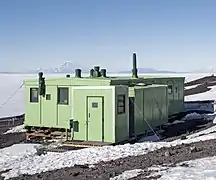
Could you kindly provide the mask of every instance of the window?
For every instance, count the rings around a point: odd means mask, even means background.
[[[168,94],[172,94],[172,85],[168,85]]]
[[[58,88],[58,104],[61,104],[68,105],[68,88]]]
[[[46,100],[51,100],[51,94],[46,94]]]
[[[93,102],[92,104],[92,108],[98,108],[98,103],[97,102]]]
[[[38,102],[39,96],[38,92],[38,88],[30,88],[30,102]]]
[[[122,114],[125,113],[125,95],[118,95],[117,100],[117,112],[118,114]]]

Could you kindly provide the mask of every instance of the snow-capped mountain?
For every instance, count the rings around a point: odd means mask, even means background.
[[[67,61],[65,62],[61,65],[59,66],[61,67],[47,68],[38,68],[36,71],[37,73],[41,71],[45,73],[74,73],[75,69],[79,68],[80,69],[85,72],[87,69],[76,63],[72,63],[72,62]]]

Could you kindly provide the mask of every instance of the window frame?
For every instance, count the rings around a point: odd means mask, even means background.
[[[33,87],[32,86],[29,90],[30,94],[29,92],[30,97],[30,101],[29,99],[30,103],[38,103],[39,101],[39,88]],[[36,92],[37,95],[35,99],[33,96],[33,92],[34,90],[38,92]]]
[[[172,94],[173,92],[173,85],[168,85],[168,94]]]
[[[123,94],[119,95],[117,95],[117,113],[118,115],[123,114],[126,112],[126,96]]]
[[[60,105],[69,105],[69,88],[67,87],[58,87],[57,90],[57,104]],[[62,93],[61,95],[61,90],[66,90],[66,94],[67,92],[66,97],[66,99],[64,96],[64,100],[62,101],[61,102],[61,97]],[[66,100],[68,102],[62,102]]]

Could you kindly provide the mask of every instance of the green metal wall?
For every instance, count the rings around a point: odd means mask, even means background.
[[[123,77],[115,78],[111,79],[111,84],[114,85],[120,84],[125,85],[127,85],[133,83],[141,83],[152,84],[171,85],[172,87],[172,92],[168,91],[169,106],[168,111],[169,115],[171,115],[180,112],[184,110],[184,86],[185,78],[183,77],[175,77],[151,76],[147,76],[139,75],[139,78]]]
[[[88,120],[88,97],[103,97],[103,110],[104,132],[103,134],[105,142],[117,142],[122,141],[128,139],[128,132],[129,127],[128,123],[129,119],[128,110],[129,110],[128,103],[128,86],[70,86],[69,82],[58,83],[62,85],[50,84],[48,81],[46,84],[46,94],[50,94],[51,98],[47,101],[46,97],[39,96],[39,102],[35,103],[30,103],[30,88],[34,87],[37,88],[37,85],[29,84],[25,84],[26,96],[26,103],[25,120],[24,124],[28,126],[42,127],[57,128],[65,128],[70,129],[70,124],[69,122],[73,117],[74,121],[78,121],[78,128],[75,128],[74,137],[75,141],[76,140],[102,141],[100,134],[102,130],[101,122],[101,118],[96,112],[94,119]],[[69,87],[69,100],[68,105],[62,105],[57,103],[57,87]],[[125,113],[121,114],[117,114],[117,99],[118,95],[125,95]],[[88,127],[88,133],[86,130]],[[94,110],[91,112],[95,112]]]
[[[39,96],[39,102],[33,102],[35,103],[30,102],[30,88],[34,87],[37,88],[37,86],[34,86],[26,85],[25,88],[26,95],[25,118],[24,124],[28,126],[44,127],[57,128],[69,128],[69,122],[68,122],[71,117],[71,104],[72,106],[71,97],[71,86],[56,86],[47,85],[46,88],[46,94],[50,94],[52,99],[48,100],[45,97]],[[69,103],[70,104],[66,105],[57,104],[57,88],[60,87],[68,87],[69,89]]]
[[[150,125],[153,129],[159,126],[168,122],[168,112],[167,91],[167,86],[157,85],[151,85],[153,86],[139,87],[135,87],[134,90],[130,89],[132,90],[130,91],[134,91],[134,101],[135,105],[134,110],[135,114],[134,118],[135,126],[135,134],[137,135],[142,134],[146,131],[151,130]]]
[[[154,77],[148,78],[144,78],[144,82],[147,83],[159,84],[168,85],[168,104],[169,102],[168,110],[168,114],[171,115],[180,112],[184,110],[184,84],[185,78],[181,77]],[[169,87],[172,86],[172,91],[169,90]]]
[[[36,126],[40,125],[40,107],[39,103],[30,103],[30,87],[33,88],[37,88],[36,84],[34,87],[34,85],[30,86],[25,84],[25,117],[24,124],[27,125],[32,126]]]
[[[72,115],[74,120],[78,122],[79,126],[79,130],[78,132],[74,132],[74,139],[77,140],[83,140],[96,141],[96,140],[100,141],[101,137],[97,136],[98,139],[87,139],[87,127],[90,135],[90,133],[92,133],[99,134],[102,130],[102,128],[100,122],[102,121],[101,119],[89,120],[89,126],[91,122],[92,123],[93,123],[94,128],[88,128],[87,125],[88,117],[87,100],[87,96],[97,97],[100,96],[104,97],[104,138],[105,142],[111,142],[115,141],[115,135],[114,137],[115,132],[114,131],[115,123],[114,115],[115,117],[115,112],[113,112],[113,108],[114,104],[113,99],[113,94],[114,92],[112,88],[108,87],[107,89],[96,89],[98,88],[92,89],[82,89],[78,88],[78,89],[74,88],[72,93],[73,97],[73,102],[74,102],[73,106]]]
[[[123,140],[127,140],[129,137],[129,105],[128,107],[129,101],[128,94],[129,94],[128,90],[128,86],[115,86],[115,142],[119,142]],[[117,111],[117,99],[118,95],[125,95],[125,113],[121,114],[118,114]]]
[[[31,126],[61,128],[70,128],[69,121],[72,117],[79,122],[79,128],[74,134],[75,139],[80,140],[86,140],[87,101],[86,100],[87,96],[103,96],[104,108],[104,141],[109,142],[116,142],[126,140],[129,136],[129,123],[132,123],[129,120],[129,101],[128,97],[134,97],[135,104],[134,111],[135,133],[140,134],[149,129],[149,127],[146,122],[147,120],[153,128],[167,122],[168,110],[169,108],[169,114],[181,111],[184,107],[184,78],[168,78],[164,77],[146,78],[140,78],[136,79],[130,78],[69,78],[64,78],[57,78],[45,79],[46,87],[46,94],[51,94],[51,98],[49,101],[44,97],[40,97],[39,103],[30,103],[30,88],[34,87],[38,88],[38,81],[37,79],[25,81],[26,98],[25,125]],[[69,101],[68,105],[63,105],[57,104],[57,87],[69,87]],[[117,114],[117,100],[118,96],[123,94],[125,95],[126,99],[125,113],[121,114]],[[89,140],[97,140],[99,132],[101,132],[100,124],[95,123],[94,128],[90,127],[90,132],[95,132],[95,137],[93,134]],[[134,88],[128,88],[128,84],[132,83],[145,83],[162,84],[160,85],[137,86]],[[166,85],[172,85],[173,91],[169,94],[168,94]],[[98,116],[96,112],[95,117]]]
[[[41,96],[40,95],[39,102],[35,103],[30,102],[30,88],[38,88],[38,80],[36,79],[29,79],[24,81],[25,85],[25,121],[24,120],[25,125],[30,126],[44,127],[61,128],[69,128],[69,118],[71,118],[72,114],[71,110],[72,108],[72,94],[71,96],[72,88],[73,86],[82,85],[93,85],[97,86],[104,85],[108,85],[110,84],[110,80],[106,79],[101,79],[79,78],[68,78],[64,77],[66,78],[53,78],[45,79],[46,89],[46,94],[50,94],[51,95],[51,99],[50,100],[46,100],[46,98]],[[70,104],[66,105],[57,104],[57,88],[60,87],[68,87],[69,89],[69,103]]]
[[[128,100],[128,94],[127,87],[119,87],[111,86],[97,87],[88,86],[84,87],[73,87],[73,103],[74,101],[73,110],[73,116],[74,120],[79,122],[79,131],[74,132],[74,139],[77,140],[100,141],[102,141],[100,132],[102,131],[100,115],[98,115],[93,121],[92,119],[88,120],[88,111],[90,111],[88,108],[88,102],[87,98],[102,97],[104,98],[103,103],[104,101],[104,111],[103,115],[104,119],[104,142],[116,142],[128,139],[128,108],[126,109],[126,113],[120,115],[116,114],[116,97],[118,94],[125,95]],[[91,136],[91,132],[94,135]],[[90,138],[94,136],[94,138]],[[91,114],[90,117],[91,119]]]

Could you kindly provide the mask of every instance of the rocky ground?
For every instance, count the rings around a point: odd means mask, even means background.
[[[25,138],[25,134],[23,133],[16,133],[4,134],[6,131],[13,127],[14,126],[9,126],[7,127],[0,127],[0,149],[3,148],[10,146],[14,144],[22,142]],[[22,124],[24,122],[22,121],[18,122],[17,121],[16,125]]]
[[[171,164],[171,166],[175,166],[176,163],[178,163],[189,160],[211,156],[215,156],[216,148],[214,145],[216,142],[216,140],[211,140],[209,141],[200,142],[187,145],[183,145],[170,148],[163,148],[159,150],[141,156],[124,158],[108,162],[102,162],[96,165],[92,169],[87,166],[76,166],[72,168],[66,168],[58,170],[36,174],[31,176],[25,175],[21,175],[20,177],[12,178],[15,180],[35,180],[40,179],[49,180],[64,180],[75,179],[79,180],[86,179],[103,179],[105,180],[118,175],[122,173],[127,170],[140,169],[145,170],[137,177],[131,179],[157,179],[158,177],[148,177],[152,173],[146,169],[154,165]],[[1,134],[0,139],[0,148],[6,147],[16,143],[23,142],[25,137],[23,133],[14,133],[12,134]],[[181,134],[182,135],[174,136],[177,134],[170,134],[170,137],[165,138],[163,141],[170,141],[179,138],[188,134],[188,131],[184,131],[186,132]],[[212,121],[203,125],[199,128],[194,128],[190,133],[197,132],[212,126]],[[177,126],[178,125],[174,126],[174,133],[176,130]],[[3,179],[0,175],[0,180]],[[0,132],[3,133],[3,131]]]
[[[170,166],[174,166],[178,163],[189,160],[206,157],[213,156],[216,154],[216,145],[215,147],[216,140],[211,140],[189,144],[182,145],[170,148],[163,148],[153,152],[143,155],[135,157],[129,157],[115,160],[108,162],[102,162],[90,168],[87,166],[78,166],[70,168],[66,168],[58,170],[37,174],[30,176],[26,175],[22,175],[19,177],[14,178],[11,180],[36,180],[40,179],[49,180],[67,180],[71,179],[78,180],[83,180],[87,179],[89,180],[94,179],[103,180],[107,180],[122,173],[127,170],[140,169],[146,170],[137,177],[132,179],[156,179],[159,177],[145,177],[150,175],[152,171],[148,171],[147,168],[155,165],[170,164]]]
[[[215,86],[216,84],[216,76],[205,76],[207,77],[200,78],[193,81],[192,81],[185,83],[185,87],[191,86],[195,86],[196,84],[196,87],[193,87],[189,89],[185,89],[184,94],[186,96],[192,95],[200,93],[203,93],[208,91],[211,90],[211,86]]]

